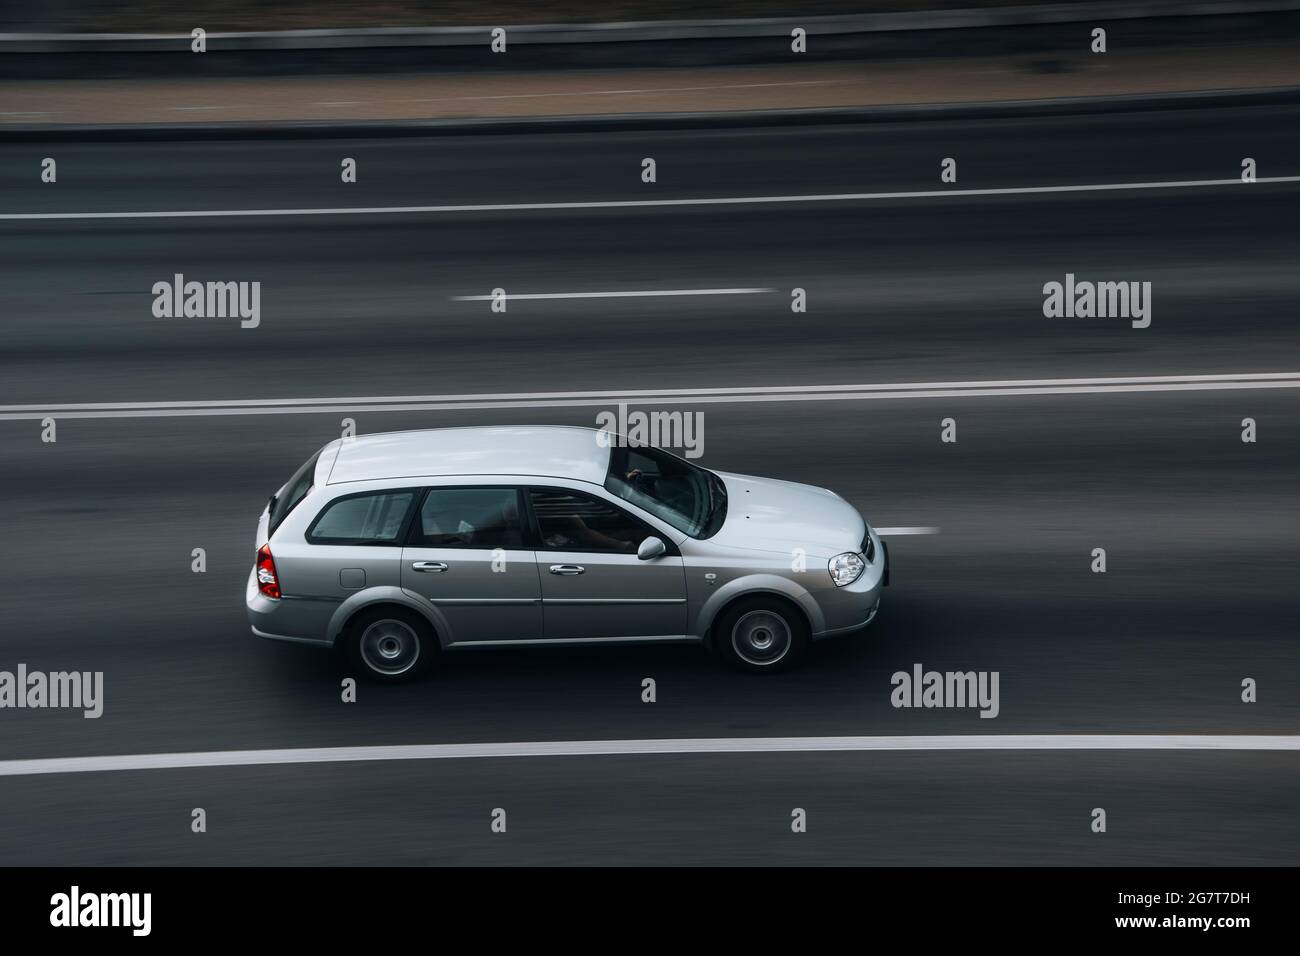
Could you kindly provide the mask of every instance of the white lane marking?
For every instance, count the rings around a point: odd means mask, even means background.
[[[508,300],[541,300],[619,298],[683,296],[738,295],[771,293],[776,290],[772,288],[714,288],[712,289],[687,289],[631,291],[570,292],[564,293],[506,293],[503,297]],[[448,297],[453,301],[477,302],[495,300],[493,295],[461,295]]]
[[[1256,188],[1262,185],[1300,182],[1300,176],[1259,177],[1254,183],[1245,184],[1238,178],[1224,179],[939,190],[733,197],[591,201],[362,207],[278,208],[219,210],[168,210],[93,212],[48,212],[0,213],[0,220],[13,221],[219,218],[319,216],[326,215],[387,215],[584,210],[671,207],[819,203],[1048,194],[1221,187]]]
[[[24,420],[53,415],[69,419],[213,416],[332,413],[343,411],[388,412],[443,410],[587,407],[626,402],[645,405],[782,403],[810,401],[854,401],[892,399],[1031,396],[1179,391],[1300,388],[1300,372],[1146,377],[1142,378],[1052,379],[875,385],[780,386],[761,388],[726,388],[571,392],[495,393],[434,395],[149,402],[70,403],[0,405],[0,420]]]
[[[1267,382],[1300,379],[1300,371],[1264,373],[1223,373],[1150,376],[936,382],[874,384],[859,383],[835,385],[745,386],[643,390],[603,390],[556,392],[471,393],[456,394],[362,397],[212,400],[190,400],[170,402],[71,403],[48,405],[0,405],[0,411],[47,409],[51,410],[152,408],[332,404],[351,402],[399,403],[425,401],[559,399],[583,399],[616,400],[622,398],[643,399],[648,402],[677,396],[772,394],[812,392],[894,391],[915,389],[1012,388],[1044,386],[1153,384],[1172,383]]]
[[[883,536],[918,535],[934,535],[940,532],[939,527],[931,527],[914,526],[910,527],[875,527],[874,529],[878,535]]]
[[[1300,735],[1100,734],[1011,734],[991,735],[689,738],[370,746],[172,753],[0,760],[0,776],[244,766],[375,761],[577,756],[914,751],[1176,751],[1180,750],[1247,751],[1300,751]]]

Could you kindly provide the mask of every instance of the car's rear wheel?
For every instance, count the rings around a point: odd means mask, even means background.
[[[808,627],[802,615],[791,605],[776,598],[757,597],[740,601],[728,608],[714,625],[712,642],[715,650],[723,660],[733,667],[746,671],[767,673],[785,670],[797,664],[806,653],[810,642]]]
[[[351,661],[365,677],[379,682],[398,683],[414,679],[426,671],[437,651],[436,638],[428,624],[414,612],[393,608],[378,608],[358,615],[349,625],[347,647]]]

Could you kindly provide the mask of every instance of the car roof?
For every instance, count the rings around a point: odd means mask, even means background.
[[[492,426],[431,429],[371,434],[334,442],[338,450],[326,479],[327,484],[402,478],[459,476],[515,476],[565,478],[601,484],[606,476],[610,454],[607,441],[598,441],[596,429],[565,426]]]

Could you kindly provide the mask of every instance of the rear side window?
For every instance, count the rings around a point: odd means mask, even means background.
[[[483,549],[508,548],[523,548],[524,537],[518,491],[512,487],[477,488],[431,488],[426,496],[410,543],[416,547]]]
[[[300,503],[313,487],[315,469],[319,456],[319,452],[305,462],[284,485],[272,500],[269,517],[269,529],[272,533],[290,512]]]
[[[312,544],[398,545],[406,519],[416,496],[416,489],[398,491],[366,493],[338,499],[326,507],[308,530],[307,539]]]

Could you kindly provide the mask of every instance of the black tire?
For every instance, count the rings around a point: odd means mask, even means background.
[[[428,670],[439,650],[436,635],[425,619],[413,611],[391,606],[384,606],[361,612],[352,619],[345,633],[345,649],[349,663],[360,675],[371,681],[383,683],[403,683],[417,679]]]
[[[712,625],[712,645],[715,653],[731,667],[751,673],[772,673],[788,670],[802,661],[812,643],[805,617],[791,603],[774,597],[756,596],[738,601],[725,610]]]

